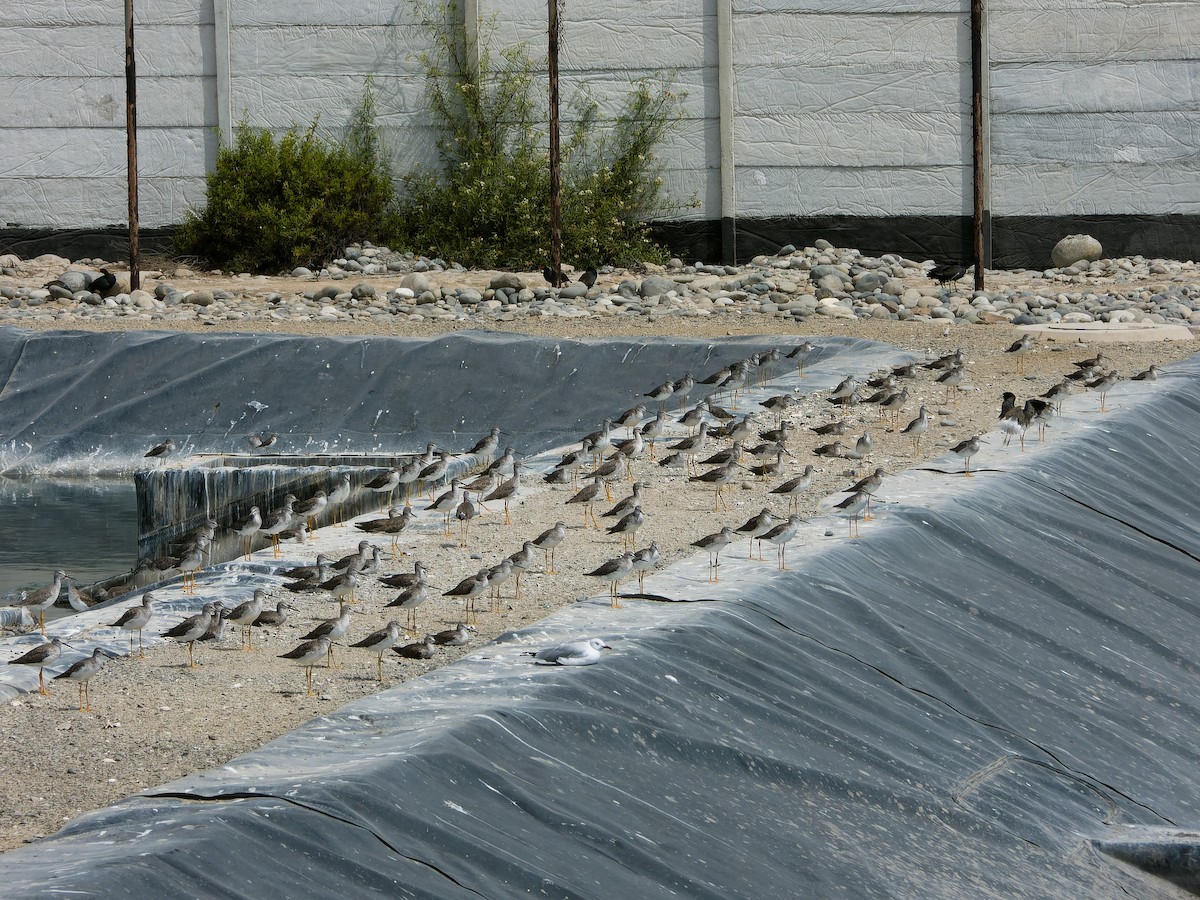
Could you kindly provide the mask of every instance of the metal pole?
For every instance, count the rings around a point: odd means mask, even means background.
[[[125,45],[126,106],[128,203],[130,291],[140,288],[137,164],[136,121],[136,80],[134,50],[133,0],[125,0]]]
[[[722,261],[727,264],[736,264],[736,165],[734,149],[734,124],[735,102],[734,85],[732,0],[718,0],[717,7],[718,98],[719,104],[719,171],[720,185]]]
[[[986,255],[984,238],[987,218],[987,200],[985,188],[985,176],[986,160],[984,150],[984,57],[983,52],[984,0],[971,0],[972,116],[973,205],[972,228],[973,235],[974,284],[975,290],[985,290]]]
[[[561,190],[558,63],[559,35],[559,0],[548,0],[549,11],[548,59],[549,81],[549,154],[550,176],[550,268],[556,279],[561,270],[562,225],[561,220]]]

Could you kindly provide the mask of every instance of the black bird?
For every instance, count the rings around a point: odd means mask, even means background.
[[[569,278],[560,271],[556,272],[548,266],[545,266],[542,271],[544,279],[553,287],[562,287],[569,284]]]
[[[590,290],[594,285],[597,279],[598,275],[597,271],[595,267],[588,267],[577,280]]]
[[[89,286],[89,290],[101,296],[104,295],[116,285],[116,276],[111,273],[104,267],[99,270],[102,274],[91,281]]]
[[[936,281],[942,286],[961,280],[966,274],[967,268],[960,263],[954,262],[940,265],[936,265],[927,273],[928,277]]]

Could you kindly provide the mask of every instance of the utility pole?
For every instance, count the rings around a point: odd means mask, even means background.
[[[549,12],[548,45],[549,103],[549,155],[550,177],[550,268],[556,279],[561,272],[562,229],[561,216],[561,183],[558,56],[560,28],[559,21],[559,5],[562,0],[548,0]]]
[[[125,56],[127,156],[129,252],[130,274],[130,291],[140,288],[137,160],[136,74],[135,70],[133,0],[125,0]]]
[[[985,290],[985,271],[988,258],[985,242],[985,230],[990,228],[987,193],[985,180],[987,163],[985,148],[984,43],[985,13],[983,0],[971,0],[972,120],[973,204],[972,227],[972,240],[974,268],[974,288],[978,291]]]

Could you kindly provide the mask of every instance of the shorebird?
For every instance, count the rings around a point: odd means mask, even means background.
[[[545,570],[547,575],[557,574],[554,565],[554,555],[556,547],[565,539],[567,531],[566,524],[560,521],[551,528],[543,532],[531,542],[533,546],[543,551],[545,559]]]
[[[395,506],[389,510],[389,515],[383,518],[356,523],[356,528],[371,533],[388,535],[391,540],[390,550],[394,560],[398,560],[400,553],[398,549],[400,534],[413,522],[414,516],[412,508],[406,505],[403,510],[398,512]]]
[[[467,451],[467,455],[475,457],[476,461],[476,468],[489,466],[493,460],[499,447],[499,442],[501,431],[500,426],[493,426],[487,435],[479,440],[471,449]]]
[[[761,548],[761,537],[775,525],[778,521],[768,508],[764,507],[759,514],[752,517],[734,531],[750,538],[748,558],[753,558],[754,539],[759,539],[759,558],[762,559]]]
[[[842,417],[837,413],[834,413],[835,418],[829,422],[822,425],[810,427],[811,431],[820,436],[840,436],[845,434],[849,429],[849,425],[846,419]]]
[[[919,409],[918,416],[912,420],[902,429],[901,434],[905,435],[911,438],[913,442],[913,455],[915,456],[919,453],[920,442],[923,435],[928,431],[929,425],[929,418],[927,409],[923,404]]]
[[[849,527],[849,537],[853,539],[858,537],[859,522],[860,514],[865,508],[871,496],[862,490],[852,494],[837,504],[835,508],[848,519]]]
[[[414,560],[413,573],[398,573],[380,577],[378,580],[387,587],[403,589],[427,582],[427,573],[425,567],[419,560]]]
[[[687,471],[691,474],[696,474],[695,457],[704,451],[708,444],[708,432],[709,426],[707,422],[702,422],[699,427],[698,433],[693,437],[686,438],[673,444],[668,448],[683,454],[687,464]]]
[[[365,483],[363,488],[381,495],[386,495],[383,499],[380,511],[382,515],[390,504],[392,495],[400,482],[400,468],[392,467]]]
[[[445,646],[463,646],[469,643],[472,633],[476,631],[475,627],[464,623],[460,623],[453,629],[445,630],[432,634],[433,641],[436,645]]]
[[[355,648],[363,648],[377,654],[377,680],[382,683],[384,681],[382,673],[382,660],[384,653],[396,645],[402,637],[402,630],[399,622],[394,620],[388,622],[384,628],[373,632],[363,639],[350,645]]]
[[[74,681],[79,689],[80,712],[91,712],[89,683],[91,678],[98,674],[110,658],[115,658],[115,654],[103,648],[96,647],[90,656],[76,662],[64,671],[53,678]]]
[[[1071,395],[1071,381],[1064,379],[1056,384],[1040,395],[1042,399],[1049,401],[1054,407],[1056,413],[1061,413],[1061,406],[1063,401]]]
[[[682,411],[687,399],[693,388],[695,383],[694,378],[690,372],[673,383],[673,395],[680,400],[679,410]]]
[[[456,478],[452,480],[450,488],[433,500],[427,508],[427,511],[438,512],[443,515],[443,536],[450,537],[450,522],[452,517],[456,516],[459,505],[464,501],[464,490],[460,480]]]
[[[230,528],[237,534],[243,538],[244,546],[244,558],[249,559],[251,554],[253,535],[259,531],[263,523],[259,506],[253,505],[247,515],[234,521]]]
[[[519,461],[514,461],[512,477],[505,481],[486,496],[482,498],[481,502],[496,500],[502,501],[504,505],[505,525],[511,525],[510,510],[510,503],[519,497],[522,487],[520,477],[522,467]]]
[[[428,600],[431,594],[428,584],[424,580],[420,582],[406,587],[399,595],[386,605],[386,607],[398,607],[407,611],[406,630],[410,633],[415,634],[417,630],[416,614],[417,608]]]
[[[327,643],[328,663],[328,668],[336,668],[333,647],[335,642],[346,634],[349,629],[351,617],[353,610],[348,604],[342,602],[339,615],[321,622],[308,633],[303,636],[302,640],[311,641],[324,639]]]
[[[612,609],[621,608],[617,592],[618,583],[633,572],[633,553],[625,552],[621,556],[607,560],[598,567],[585,575],[598,578],[609,583],[609,590]]]
[[[151,448],[144,454],[144,458],[153,458],[163,460],[176,449],[176,442],[172,439],[168,438]]]
[[[38,692],[48,697],[49,693],[44,684],[44,667],[55,663],[61,655],[64,645],[59,638],[55,637],[34,647],[25,653],[9,661],[10,665],[32,666],[38,668]]]
[[[515,575],[515,600],[520,600],[520,588],[522,575],[527,571],[532,568],[535,562],[535,548],[532,541],[524,541],[521,550],[515,552],[508,557],[512,570]]]
[[[310,499],[294,504],[294,511],[297,516],[307,520],[309,530],[315,530],[317,517],[329,504],[327,492],[323,490],[317,490]]]
[[[869,521],[873,518],[870,514],[870,502],[881,486],[886,470],[882,467],[877,467],[870,475],[866,476],[844,490],[845,493],[853,493],[864,492],[867,496],[867,503],[863,521]]]
[[[899,414],[901,413],[908,400],[908,389],[904,387],[901,391],[893,395],[888,399],[880,403],[880,409],[881,417],[890,416],[894,426],[898,419]]]
[[[657,541],[652,541],[649,546],[638,550],[633,554],[632,569],[638,576],[639,592],[644,592],[644,577],[647,571],[653,570],[659,563],[661,555]]]
[[[247,441],[252,449],[256,450],[263,449],[268,449],[274,446],[278,442],[279,436],[277,433],[268,433],[265,432],[248,435]]]
[[[620,535],[623,547],[627,549],[631,547],[636,539],[636,533],[645,522],[645,515],[640,507],[635,507],[632,511],[623,516],[616,524],[607,529],[607,533],[611,535]]]
[[[327,658],[331,655],[332,645],[329,639],[324,637],[305,641],[292,650],[283,654],[279,654],[279,658],[292,660],[306,669],[306,683],[307,691],[306,696],[310,697],[314,695],[313,686],[313,667],[323,659]]]
[[[865,461],[869,460],[874,448],[873,438],[869,429],[863,431],[863,433],[856,441],[855,448],[853,452],[854,456]]]
[[[578,666],[592,665],[599,661],[602,650],[611,650],[612,647],[600,639],[594,638],[589,640],[572,642],[532,652],[526,652],[522,655],[533,657],[535,664],[545,665]]]
[[[329,592],[335,600],[345,603],[354,603],[357,585],[359,563],[355,562],[344,572],[336,574],[317,585],[317,589]]]
[[[439,457],[432,463],[423,467],[418,473],[416,480],[423,490],[432,495],[437,486],[444,484],[449,475],[449,469],[451,458],[449,453],[439,451]],[[397,484],[399,477],[399,472],[397,472]]]
[[[1156,381],[1159,373],[1157,366],[1152,363],[1149,368],[1134,375],[1129,379],[1135,381]]]
[[[1033,336],[1026,332],[1020,339],[1015,342],[1004,351],[1008,354],[1011,354],[1016,360],[1016,375],[1024,375],[1024,356],[1033,350],[1034,345]]]
[[[649,448],[649,456],[651,460],[655,460],[655,443],[663,434],[667,423],[665,413],[660,411],[656,417],[642,426],[640,431],[644,440]]]
[[[621,413],[617,418],[613,420],[616,426],[628,428],[631,436],[645,418],[647,409],[645,404],[639,403],[634,406]]]
[[[129,632],[130,644],[130,656],[133,657],[133,639],[135,630],[138,636],[138,658],[144,658],[144,653],[142,645],[142,632],[153,616],[157,601],[152,592],[147,591],[143,594],[141,605],[131,607],[125,610],[119,618],[108,626],[119,628]]]
[[[463,491],[463,501],[457,507],[454,514],[459,526],[459,543],[461,547],[468,547],[469,527],[470,523],[478,513],[477,505],[472,501],[469,492]]]
[[[235,606],[226,616],[226,620],[238,626],[240,635],[242,649],[249,652],[253,652],[252,633],[252,626],[262,612],[268,595],[267,591],[263,589],[254,589],[251,599]]]
[[[614,446],[614,456],[623,461],[627,479],[632,480],[633,462],[641,457],[646,447],[646,442],[640,430],[635,430],[631,438],[617,442]]]
[[[620,518],[636,507],[642,506],[645,499],[646,483],[639,480],[632,485],[631,494],[618,501],[612,508],[601,514],[605,518]]]
[[[777,551],[778,568],[782,571],[786,570],[786,544],[795,537],[799,526],[804,520],[797,514],[791,514],[785,522],[774,526],[762,535],[762,539],[775,544]]]
[[[796,512],[801,495],[805,493],[811,488],[814,472],[814,465],[808,464],[801,475],[797,476],[770,490],[768,493],[786,496],[789,502],[789,512]]]
[[[180,643],[187,643],[189,655],[188,668],[198,668],[194,662],[193,649],[194,643],[204,635],[212,621],[213,617],[217,612],[217,604],[208,602],[203,608],[201,613],[186,618],[165,632],[161,633],[161,637],[172,639]]]
[[[707,535],[695,541],[690,545],[707,551],[709,555],[709,563],[708,582],[713,583],[719,582],[719,556],[721,551],[735,541],[734,531],[729,526],[725,526],[719,532]]]
[[[294,505],[296,501],[295,495],[288,493],[284,497],[282,506],[264,516],[259,532],[272,538],[273,555],[276,559],[281,555],[279,545],[279,535],[290,527],[294,519]]]
[[[829,393],[828,398],[834,400],[843,399],[847,399],[856,393],[859,384],[853,375],[848,375]]]
[[[1017,405],[1015,396],[1010,392],[1006,392],[1003,397],[1000,418],[1000,430],[1005,435],[1003,445],[1008,446],[1013,436],[1019,437],[1021,451],[1024,452],[1024,436],[1032,420],[1032,409],[1027,405]]]
[[[344,527],[344,505],[352,493],[351,482],[351,476],[349,472],[343,472],[339,478],[338,484],[327,494],[327,509],[332,510],[335,527]]]
[[[280,627],[286,623],[288,618],[288,611],[296,608],[286,601],[280,600],[275,609],[263,610],[252,624],[258,627]]]
[[[1112,371],[1086,383],[1087,389],[1098,392],[1100,396],[1100,412],[1104,413],[1108,411],[1105,405],[1107,394],[1116,383],[1120,380],[1121,376],[1116,372]]]
[[[1030,398],[1025,402],[1031,425],[1037,423],[1039,431],[1039,442],[1043,442],[1045,438],[1045,430],[1053,413],[1053,407],[1050,401],[1040,398]]]
[[[589,520],[597,530],[601,527],[594,513],[594,505],[602,490],[604,483],[602,477],[596,476],[591,484],[587,485],[565,501],[568,504],[578,503],[583,505],[583,525],[586,529],[589,525]]]
[[[31,591],[13,605],[17,607],[28,609],[31,613],[36,612],[38,615],[41,632],[45,636],[45,611],[57,601],[60,593],[63,582],[68,576],[63,570],[54,570],[51,583],[47,586]]]
[[[488,591],[490,603],[489,610],[498,615],[502,610],[502,586],[512,577],[514,570],[511,558],[505,558],[488,570]]]
[[[483,568],[475,575],[464,579],[452,589],[443,593],[442,596],[457,598],[461,597],[464,601],[464,620],[470,624],[474,624],[477,620],[475,608],[475,600],[486,593],[489,582],[489,572],[488,568]]]
[[[412,643],[392,648],[392,652],[403,658],[425,660],[433,658],[434,654],[434,644],[432,635],[427,634],[422,640]]]
[[[776,447],[768,457],[759,465],[753,465],[748,468],[751,473],[758,476],[760,481],[765,481],[770,478],[780,475],[784,470],[784,455],[790,455],[783,445],[776,445]]]
[[[68,576],[65,580],[68,605],[76,612],[83,612],[100,602],[102,598],[94,595],[85,589],[80,590],[77,580],[72,576]]]
[[[935,379],[937,383],[942,384],[946,390],[944,398],[944,402],[952,402],[957,405],[958,393],[956,389],[966,378],[966,372],[965,368],[960,366],[949,369],[944,372]],[[951,399],[951,394],[953,390],[953,399]]]
[[[721,492],[725,486],[732,483],[736,478],[737,463],[731,461],[701,474],[689,477],[689,481],[702,483],[710,485],[714,488],[714,512],[717,512],[719,508],[729,510]]]
[[[981,447],[980,435],[976,435],[959,443],[952,447],[950,452],[964,461],[964,477],[973,477],[970,468],[970,462],[972,457],[977,454]]]
[[[929,362],[921,364],[923,369],[930,370],[944,370],[958,366],[964,365],[965,359],[961,347],[953,352],[942,356]]]
[[[664,409],[667,402],[674,392],[674,380],[668,380],[643,395],[657,402],[660,411]]]
[[[791,350],[785,357],[789,359],[795,359],[798,372],[798,377],[804,378],[804,366],[815,349],[814,345],[808,341],[804,341]]]
[[[967,274],[967,268],[960,263],[954,262],[936,265],[927,272],[928,277],[943,287],[960,280]]]
[[[845,458],[847,453],[847,449],[841,441],[836,441],[831,443],[820,445],[812,450],[815,455],[825,458]]]

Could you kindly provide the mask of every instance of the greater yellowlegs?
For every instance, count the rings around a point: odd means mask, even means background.
[[[620,535],[622,542],[622,546],[627,549],[631,547],[636,539],[636,534],[645,521],[645,514],[640,507],[635,507],[632,511],[623,516],[616,524],[607,529],[608,535]]]
[[[122,614],[111,626],[129,631],[130,647],[130,656],[133,656],[133,637],[136,630],[138,638],[138,658],[145,658],[142,643],[142,632],[152,619],[157,602],[152,592],[146,591],[142,597],[141,605],[128,608]]]
[[[424,660],[432,659],[434,655],[434,645],[432,635],[427,634],[422,640],[401,646],[391,648],[394,653],[402,658]]]
[[[522,654],[533,658],[536,665],[584,666],[595,664],[602,657],[601,650],[609,650],[613,648],[601,639],[595,638],[591,640],[571,642],[533,652]]]
[[[470,642],[472,633],[476,631],[475,627],[464,623],[459,623],[455,628],[438,632],[432,635],[434,643],[443,646],[463,646]]]
[[[759,543],[759,558],[762,559],[761,546],[761,537],[779,521],[768,508],[763,508],[760,513],[750,518],[742,525],[735,529],[737,533],[750,538],[748,558],[753,558],[754,541],[757,539]]]
[[[835,508],[848,520],[849,535],[852,539],[859,537],[859,519],[868,502],[870,495],[863,491],[859,491],[852,494],[837,504]]]
[[[405,609],[407,613],[406,630],[411,633],[415,634],[417,630],[417,624],[416,615],[418,607],[427,601],[431,597],[431,592],[427,582],[422,581],[405,588],[399,595],[385,606],[389,608],[394,607]]]
[[[584,528],[588,527],[589,521],[597,530],[601,527],[594,513],[594,505],[603,490],[604,481],[601,476],[596,476],[591,484],[584,487],[566,501],[567,504],[583,504],[583,510]]]
[[[477,619],[475,607],[475,600],[486,593],[489,582],[489,572],[488,568],[483,568],[475,575],[464,579],[451,590],[444,592],[442,596],[456,598],[462,598],[464,602],[464,620],[470,624],[474,624]]]
[[[978,453],[981,447],[980,435],[976,435],[959,443],[952,447],[950,452],[964,461],[964,477],[971,477],[970,464],[971,458]]]
[[[1152,364],[1149,368],[1130,377],[1132,381],[1156,381],[1158,377],[1159,371],[1156,365]]]
[[[1104,413],[1108,411],[1106,407],[1106,397],[1108,392],[1114,387],[1121,377],[1117,372],[1113,371],[1099,377],[1092,381],[1086,383],[1086,387],[1090,390],[1096,391],[1100,396],[1100,412]]]
[[[814,465],[808,464],[801,475],[797,476],[770,490],[769,493],[787,497],[789,502],[789,513],[797,510],[800,497],[811,488],[814,474]]]
[[[351,617],[353,610],[347,603],[342,602],[339,615],[321,622],[308,633],[303,636],[302,640],[316,640],[325,639],[328,643],[329,668],[336,668],[333,647],[333,643],[345,635],[349,629]]]
[[[295,609],[294,606],[286,601],[281,600],[277,604],[275,609],[271,609],[263,610],[252,624],[258,627],[280,627],[287,623],[289,610]]]
[[[820,445],[813,449],[814,455],[825,458],[845,458],[848,452],[846,446],[840,441],[835,441],[831,443]]]
[[[213,616],[217,614],[218,606],[214,601],[204,605],[201,613],[186,618],[165,632],[161,633],[161,637],[171,639],[181,643],[187,643],[189,655],[188,668],[197,668],[194,661],[193,648],[195,642],[203,637],[212,622]]]
[[[535,563],[535,547],[532,541],[524,541],[520,550],[508,556],[515,578],[515,592],[514,599],[519,601],[521,581],[523,574],[531,569]]]
[[[253,450],[264,450],[275,446],[280,436],[276,433],[270,433],[264,432],[252,434],[247,437],[247,441]]]
[[[14,604],[14,606],[28,609],[32,613],[37,612],[41,632],[45,636],[45,611],[57,601],[64,581],[68,576],[62,569],[53,571],[51,583],[47,586],[41,587],[29,592],[21,599]]]
[[[709,553],[709,565],[708,582],[713,583],[719,582],[719,556],[721,551],[735,541],[735,535],[732,528],[725,526],[719,532],[707,535],[690,544]]]
[[[294,507],[297,498],[289,492],[284,498],[282,506],[264,516],[260,529],[260,533],[271,537],[273,546],[273,555],[276,559],[281,555],[279,545],[279,535],[291,526],[295,516]]]
[[[481,502],[496,500],[502,501],[504,506],[505,520],[505,525],[511,525],[510,510],[510,504],[519,497],[522,489],[521,480],[521,471],[522,467],[519,461],[513,461],[513,475],[483,498]]]
[[[316,528],[316,519],[327,507],[329,503],[327,493],[323,490],[317,490],[311,497],[294,505],[294,511],[297,516],[307,520],[308,529],[312,530]]]
[[[398,573],[378,578],[379,582],[388,587],[401,589],[411,587],[417,584],[427,583],[427,570],[421,561],[414,560],[413,573]]]
[[[402,511],[398,511],[395,507],[390,508],[388,517],[356,523],[356,527],[369,533],[385,534],[390,536],[391,541],[390,550],[394,560],[399,558],[400,552],[398,548],[401,533],[412,523],[414,516],[412,508],[406,505]]]
[[[498,449],[501,430],[499,426],[493,426],[487,435],[481,439],[467,451],[467,455],[475,457],[476,467],[490,465],[495,456]]]
[[[929,430],[929,415],[926,407],[922,405],[919,409],[918,416],[912,420],[901,430],[901,434],[907,436],[912,440],[914,457],[918,454],[922,436]]]
[[[1032,335],[1026,333],[1005,350],[1006,354],[1010,354],[1016,359],[1016,375],[1024,375],[1024,366],[1025,356],[1033,350],[1034,342]]]
[[[350,645],[355,648],[362,648],[377,654],[377,680],[383,683],[382,666],[383,655],[400,641],[403,632],[398,621],[393,620],[388,622],[384,628],[373,632],[363,639]]]
[[[246,516],[235,520],[230,529],[243,538],[245,558],[250,559],[253,536],[259,531],[263,523],[259,506],[253,505]]]
[[[554,563],[556,547],[564,541],[568,530],[565,524],[560,521],[539,535],[531,542],[533,546],[543,551],[545,562],[545,569],[547,576],[556,574]]]
[[[957,387],[966,380],[966,371],[964,367],[954,367],[944,372],[936,378],[936,382],[944,386],[945,390],[944,402],[952,402],[957,405],[958,395]],[[953,399],[950,397],[953,391]]]
[[[79,707],[81,712],[89,712],[93,711],[90,705],[90,679],[99,673],[110,658],[115,658],[115,654],[103,648],[97,647],[90,656],[76,662],[64,671],[54,676],[54,680],[63,679],[75,682],[79,690]]]
[[[711,485],[714,489],[714,504],[713,511],[716,512],[720,509],[728,509],[722,494],[723,488],[736,480],[738,464],[732,460],[701,474],[689,477],[689,481]]]
[[[782,571],[786,570],[786,544],[794,538],[803,519],[797,514],[790,514],[786,521],[774,526],[763,535],[762,539],[775,544],[777,551],[778,568]]]
[[[269,593],[264,589],[255,589],[250,600],[239,604],[229,611],[225,619],[239,627],[242,649],[249,652],[253,652],[252,631],[252,626],[262,612]]]
[[[443,536],[450,537],[450,519],[455,515],[459,505],[463,502],[464,491],[461,481],[455,477],[452,481],[449,489],[436,497],[426,509],[431,512],[441,513],[443,517]]]
[[[61,655],[64,645],[59,638],[55,637],[34,647],[20,656],[9,661],[9,665],[18,665],[34,667],[38,668],[38,692],[43,695],[50,695],[44,684],[44,667],[55,663]]]
[[[804,341],[791,350],[786,356],[786,358],[795,360],[798,372],[798,377],[804,378],[804,368],[810,356],[815,349],[814,345],[808,341]]]
[[[862,478],[843,491],[852,494],[862,491],[867,494],[868,500],[863,520],[868,521],[873,518],[870,514],[870,501],[882,485],[883,479],[887,472],[883,467],[877,467],[872,473]]]
[[[469,530],[470,522],[478,515],[478,510],[468,491],[463,491],[463,501],[456,507],[455,516],[459,526],[459,543],[461,547],[468,547]]]
[[[606,518],[620,518],[636,507],[642,506],[645,498],[646,482],[638,481],[633,484],[631,494],[619,501],[610,509],[601,515]]]
[[[337,485],[327,495],[327,508],[332,512],[335,526],[340,527],[344,525],[344,505],[352,493],[351,476],[349,472],[345,472],[340,475]]]
[[[489,580],[489,587],[490,611],[496,614],[500,614],[502,610],[502,587],[512,576],[514,572],[513,564],[511,558],[505,558],[488,570]]]
[[[382,495],[381,514],[385,513],[387,508],[390,504],[392,495],[400,482],[400,469],[396,467],[391,467],[365,483],[364,486],[367,490]]]
[[[144,455],[144,458],[164,459],[177,448],[174,439],[166,439],[148,450]]]
[[[633,570],[633,553],[625,552],[621,556],[607,560],[591,572],[584,573],[589,577],[595,577],[608,582],[611,604],[612,608],[621,608],[618,597],[617,590],[619,582],[631,574]]]
[[[653,570],[660,563],[661,553],[657,541],[652,541],[649,546],[638,550],[634,553],[632,563],[632,570],[638,574],[639,592],[644,592],[644,579],[646,572]]]
[[[279,658],[291,660],[306,668],[306,678],[307,696],[313,696],[313,667],[323,659],[327,659],[331,655],[332,646],[329,638],[308,639],[292,650],[283,654],[279,654]]]

